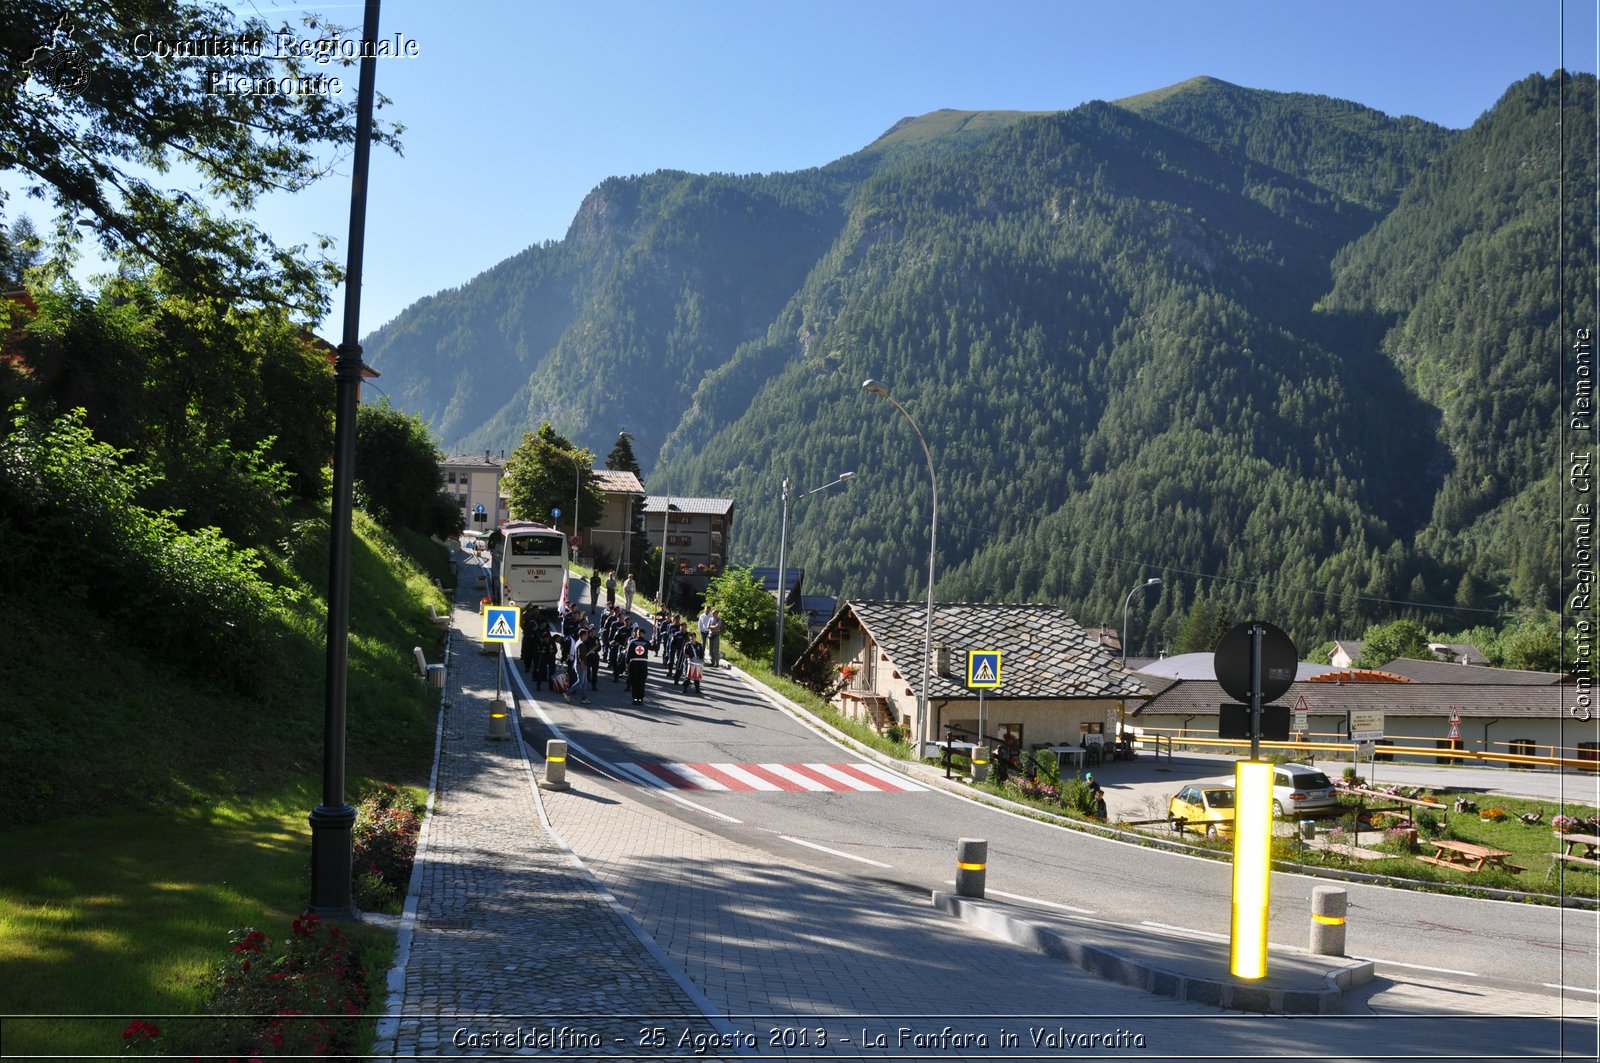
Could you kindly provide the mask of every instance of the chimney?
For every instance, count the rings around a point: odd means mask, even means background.
[[[934,671],[943,676],[948,676],[950,672],[950,653],[947,645],[941,642],[934,645]]]

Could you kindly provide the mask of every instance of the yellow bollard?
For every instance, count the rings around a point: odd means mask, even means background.
[[[567,743],[562,740],[550,739],[546,745],[546,765],[545,778],[538,783],[541,789],[563,791],[570,788],[565,778],[566,771]]]

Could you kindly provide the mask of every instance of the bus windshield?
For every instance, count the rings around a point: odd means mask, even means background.
[[[518,557],[543,557],[560,558],[563,553],[563,541],[559,535],[519,535],[510,537],[511,555]]]

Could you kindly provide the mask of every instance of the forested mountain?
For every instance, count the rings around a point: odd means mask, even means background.
[[[1593,257],[1581,188],[1594,188],[1593,80],[1532,77],[1516,85],[1468,131],[1454,131],[1325,97],[1250,90],[1205,77],[1126,100],[1043,114],[943,111],[900,123],[863,151],[810,172],[741,177],[661,173],[606,182],[586,200],[565,240],[525,251],[459,289],[420,302],[368,340],[367,354],[399,403],[424,413],[445,439],[466,448],[507,448],[545,419],[581,444],[603,451],[621,427],[633,432],[651,489],[735,498],[734,553],[742,563],[775,563],[781,478],[807,489],[854,469],[854,482],[796,505],[789,554],[818,592],[916,597],[926,585],[929,483],[921,448],[902,416],[859,384],[883,378],[925,431],[940,476],[939,598],[1061,602],[1087,623],[1118,622],[1127,588],[1161,574],[1133,645],[1154,648],[1171,638],[1198,597],[1278,622],[1306,645],[1431,602],[1463,611],[1425,614],[1430,626],[1459,628],[1485,622],[1484,609],[1552,605],[1560,569],[1554,520],[1561,313],[1592,319]],[[1564,167],[1569,244],[1555,246]]]

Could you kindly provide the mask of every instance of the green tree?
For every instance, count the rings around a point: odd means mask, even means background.
[[[1208,598],[1200,598],[1193,604],[1174,642],[1173,653],[1178,654],[1212,651],[1221,637],[1231,625],[1228,603]]]
[[[1429,647],[1430,639],[1424,628],[1415,620],[1404,618],[1386,624],[1369,627],[1364,636],[1364,649],[1354,665],[1361,668],[1376,668],[1396,658],[1407,658],[1423,660],[1435,660],[1435,655]]]
[[[572,505],[577,502],[576,526],[580,529],[592,528],[599,523],[605,503],[605,497],[593,472],[594,454],[558,434],[546,421],[536,433],[526,433],[507,461],[502,482],[512,518],[546,521],[570,528],[574,520]],[[557,522],[550,514],[559,509],[562,515]]]
[[[605,466],[608,470],[630,472],[642,479],[642,470],[633,450],[631,433],[624,431],[619,433],[616,441],[606,459]]]
[[[730,566],[724,573],[710,581],[705,598],[706,605],[719,610],[724,622],[724,635],[743,653],[757,659],[770,658],[773,652],[773,639],[778,599],[757,581],[748,567]],[[794,661],[808,642],[804,618],[790,614],[785,617],[785,660]]]
[[[442,527],[443,521],[441,455],[429,429],[419,416],[395,410],[386,399],[376,404],[363,403],[358,407],[355,468],[357,503],[387,528],[406,527],[429,534],[450,535],[460,531],[459,510],[452,500],[448,505],[451,527]]]
[[[232,39],[271,42],[280,31],[297,40],[351,38],[351,33],[309,16],[300,27],[241,16],[222,3],[179,0],[30,0],[8,4],[0,28],[0,166],[58,207],[57,237],[70,242],[81,227],[91,230],[112,257],[130,253],[168,268],[187,290],[218,296],[228,302],[277,303],[320,312],[338,268],[300,246],[282,247],[245,216],[264,193],[298,191],[333,169],[329,160],[355,140],[356,92],[269,93],[208,91],[209,66],[243,79],[304,80],[334,76],[354,82],[353,69],[320,65],[312,55],[280,55],[274,47],[244,50],[221,61],[152,56],[153,43]],[[175,161],[200,182],[198,190],[163,187]],[[374,142],[397,147],[399,130],[374,122]],[[216,205],[204,208],[195,190]]]

